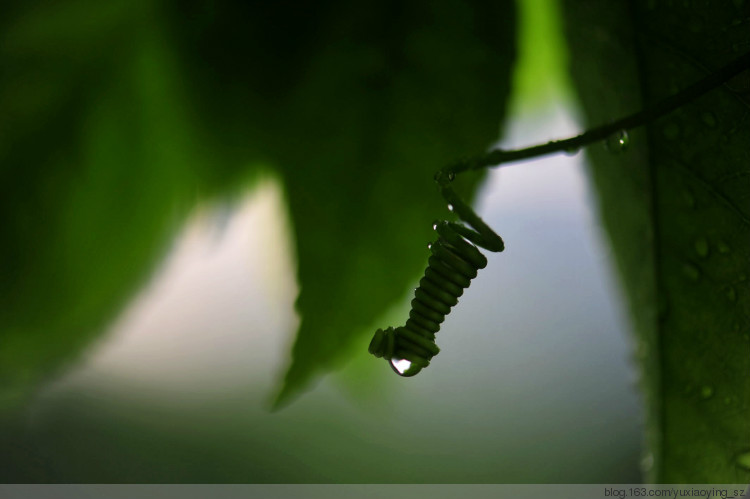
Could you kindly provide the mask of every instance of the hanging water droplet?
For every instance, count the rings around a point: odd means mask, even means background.
[[[450,212],[454,211],[454,206],[452,204],[448,204],[448,207],[449,211],[452,211]]]
[[[580,147],[572,146],[573,147],[568,147],[563,150],[566,155],[572,156],[578,154],[580,151]]]
[[[427,248],[430,249],[432,248],[432,243],[428,243]]]
[[[737,466],[745,470],[750,471],[750,451],[745,451],[737,456],[736,461]]]
[[[412,364],[409,360],[393,358],[391,360],[391,364],[393,368],[398,374],[402,375],[410,369]]]
[[[705,399],[709,398],[713,395],[714,391],[712,387],[710,386],[703,386],[701,390],[701,397]]]
[[[610,152],[618,154],[624,152],[628,148],[630,140],[628,134],[626,130],[622,129],[609,136],[605,141],[605,146]]]
[[[455,174],[453,171],[445,172],[442,170],[436,172],[433,178],[438,183],[443,185],[449,182],[452,182],[455,178]]]
[[[691,263],[684,263],[682,269],[684,275],[692,281],[696,281],[700,279],[701,272],[699,268]]]
[[[433,227],[432,225],[433,230],[437,230],[438,223],[437,225],[437,223],[433,223]]]
[[[698,256],[702,258],[706,258],[709,253],[709,245],[707,240],[705,237],[701,237],[696,239],[694,243],[695,250]]]

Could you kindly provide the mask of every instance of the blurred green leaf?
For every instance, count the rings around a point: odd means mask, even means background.
[[[156,28],[155,15],[141,3],[74,2],[16,6],[3,21],[0,50],[0,116],[0,157],[3,191],[0,210],[2,278],[0,284],[2,334],[0,338],[0,407],[12,407],[22,403],[39,382],[83,349],[146,277],[194,198],[197,163],[184,98],[171,56]]]
[[[88,0],[60,2],[10,2],[0,23],[0,159],[5,190],[2,200],[2,257],[0,367],[3,406],[18,406],[41,380],[82,351],[148,276],[187,211],[207,195],[227,195],[261,162],[277,166],[286,185],[297,242],[301,294],[298,307],[303,319],[283,394],[299,390],[316,371],[329,369],[387,305],[399,298],[424,264],[432,219],[447,214],[431,182],[433,172],[456,157],[481,151],[495,139],[504,106],[514,48],[514,5],[508,0],[489,5],[479,2],[371,2],[353,5],[342,2],[241,2],[231,1],[95,2]],[[465,194],[472,192],[479,178],[464,181]]]
[[[750,472],[745,461],[750,450],[750,335],[750,291],[747,276],[750,253],[750,174],[748,87],[746,74],[632,135],[630,151],[616,156],[599,147],[588,150],[592,163],[591,174],[599,193],[602,215],[609,232],[638,333],[636,353],[642,367],[648,414],[648,449],[644,464],[651,481],[682,483],[748,483]],[[750,3],[657,2],[645,0],[627,4],[590,1],[565,3],[572,72],[587,117],[592,126],[615,118],[672,94],[748,50],[747,29],[750,18]]]
[[[333,368],[353,346],[365,348],[373,331],[368,329],[390,304],[401,298],[426,265],[432,220],[450,215],[431,180],[437,169],[460,156],[482,152],[496,139],[508,91],[514,50],[514,7],[511,1],[489,3],[477,1],[413,2],[371,2],[341,5],[325,19],[318,49],[298,87],[278,110],[284,132],[269,137],[285,180],[296,237],[301,290],[297,305],[302,320],[277,404],[285,401],[318,374]],[[460,182],[466,194],[472,192],[478,177]]]

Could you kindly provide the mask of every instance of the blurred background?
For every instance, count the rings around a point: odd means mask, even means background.
[[[366,354],[369,336],[358,335],[335,373],[322,377],[309,391],[275,413],[269,410],[287,365],[301,319],[294,306],[299,290],[294,221],[288,205],[291,193],[270,163],[233,177],[228,194],[209,180],[204,192],[179,191],[157,218],[145,204],[143,219],[166,234],[161,255],[148,272],[125,259],[120,271],[135,274],[125,305],[108,310],[78,354],[53,371],[21,406],[9,404],[2,414],[0,476],[4,482],[479,483],[637,483],[650,459],[641,455],[643,425],[630,327],[593,195],[587,183],[585,155],[548,157],[490,172],[474,198],[478,213],[505,239],[507,250],[493,255],[447,319],[437,340],[442,351],[430,368],[411,380],[396,377],[385,363]],[[540,0],[519,5],[518,52],[501,147],[519,147],[575,134],[583,128],[565,76],[566,58],[556,2]],[[159,80],[144,91],[155,116],[143,127],[122,130],[105,113],[128,106],[113,93],[99,102],[84,160],[95,163],[99,154],[115,154],[135,163],[142,159],[127,146],[145,139],[147,152],[179,165],[206,161],[180,130],[210,128],[193,115],[157,111],[179,97],[167,90],[177,65],[159,46],[141,61]],[[33,51],[23,53],[19,29],[38,41],[62,25],[46,18],[47,24],[29,21],[34,12],[26,10],[4,31],[3,56],[32,65]],[[37,108],[23,125],[42,137],[50,110],[42,99],[63,84],[63,80],[13,93],[6,84],[2,102]],[[80,36],[101,29],[127,29],[126,16],[111,6],[93,23],[83,1],[67,11]],[[3,370],[20,364],[18,341],[10,332],[21,327],[8,310],[19,305],[9,300],[4,317]],[[408,313],[411,291],[404,288],[402,296],[372,326],[400,325]],[[111,174],[116,196],[142,195],[135,165],[129,174]],[[105,193],[70,212],[73,219],[97,216],[95,207],[115,202]],[[74,116],[79,96],[74,91],[57,100],[58,116]],[[108,249],[107,241],[96,240],[97,253],[113,259],[128,248]],[[6,217],[20,227],[25,212],[16,206]],[[27,251],[37,258],[42,242],[29,235]],[[429,229],[432,219],[449,215],[445,208],[417,222]],[[168,184],[181,175],[162,171],[152,173]],[[72,249],[88,240],[84,222]],[[58,164],[75,163],[77,156],[62,152]],[[123,228],[121,220],[104,219],[112,232]],[[38,353],[57,348],[52,340],[45,346],[31,345]],[[19,163],[7,152],[3,172]],[[44,174],[50,192],[62,181]],[[426,175],[423,185],[429,196],[438,197]],[[64,293],[46,273],[51,294]],[[124,132],[138,135],[124,144],[117,142]],[[152,197],[174,195],[163,185]],[[22,164],[34,166],[33,147],[32,151]],[[26,315],[46,314],[42,306]],[[420,257],[426,263],[428,238]],[[99,307],[95,299],[81,307]]]

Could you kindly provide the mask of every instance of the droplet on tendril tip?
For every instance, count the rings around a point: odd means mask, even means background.
[[[626,130],[622,129],[614,133],[608,137],[605,141],[605,147],[611,152],[617,154],[624,152],[628,148],[630,140],[628,134]]]
[[[446,183],[451,182],[455,179],[455,173],[451,171],[445,172],[441,170],[434,175],[434,179],[437,183],[442,184]]]
[[[403,375],[411,368],[411,364],[410,360],[393,358],[391,360],[391,364],[394,369],[398,374]]]

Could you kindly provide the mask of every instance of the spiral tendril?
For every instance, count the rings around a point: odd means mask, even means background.
[[[505,248],[501,238],[484,223],[455,193],[450,186],[440,182],[441,193],[458,217],[471,227],[448,221],[435,221],[432,228],[438,233],[438,239],[429,246],[431,254],[428,260],[428,265],[411,302],[409,317],[404,326],[376,330],[368,349],[374,356],[388,360],[394,371],[401,376],[408,377],[413,376],[429,365],[432,358],[440,352],[435,342],[435,336],[444,320],[479,270],[486,266],[488,259],[476,248],[478,246],[497,253]],[[408,360],[408,367],[402,368],[401,363]]]

